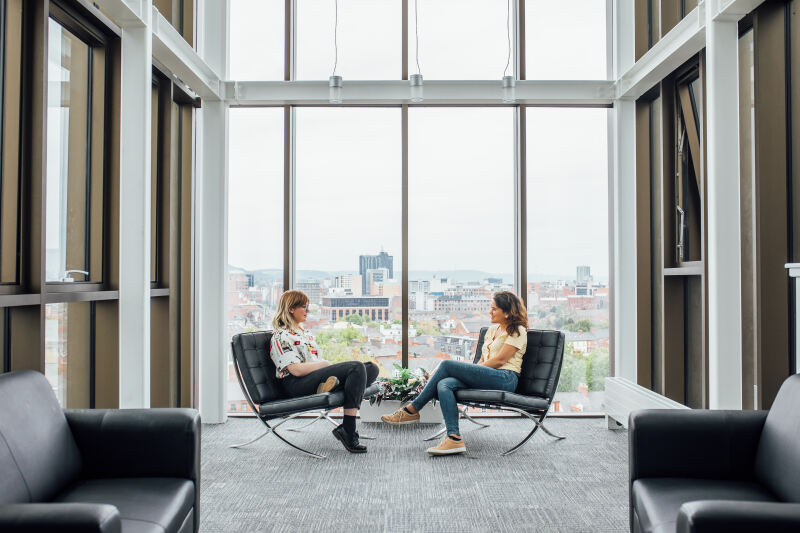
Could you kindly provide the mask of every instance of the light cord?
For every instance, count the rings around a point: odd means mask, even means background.
[[[508,53],[507,62],[504,70],[503,77],[505,77],[510,64],[511,52],[511,41],[510,18],[510,0],[507,0],[507,29],[508,49]]]
[[[335,56],[335,60],[333,69],[332,76],[335,76],[338,63],[338,0],[334,0],[335,2],[335,17],[334,36]]]
[[[418,22],[418,0],[415,0],[415,43],[416,49],[415,51],[416,57],[417,73],[421,75],[421,71],[419,63],[419,55]]]

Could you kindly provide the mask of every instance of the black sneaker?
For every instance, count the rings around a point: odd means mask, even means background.
[[[357,431],[351,434],[345,430],[342,424],[332,430],[332,434],[341,442],[347,451],[354,453],[367,453],[367,447],[359,443],[359,436]]]

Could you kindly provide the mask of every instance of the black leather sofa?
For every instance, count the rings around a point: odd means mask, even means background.
[[[19,371],[0,375],[0,532],[106,532],[165,533],[198,531],[199,521],[200,454],[200,417],[198,411],[187,409],[62,410],[46,378],[38,372]]]
[[[630,527],[632,532],[800,532],[800,374],[785,380],[770,411],[646,410],[632,413],[629,420],[630,488]]]

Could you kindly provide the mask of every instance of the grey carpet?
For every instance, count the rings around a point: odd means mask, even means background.
[[[603,419],[550,419],[546,426],[568,438],[558,442],[540,431],[516,453],[503,458],[497,455],[527,434],[531,422],[521,419],[491,419],[492,428],[472,432],[473,424],[461,421],[468,452],[464,456],[430,457],[424,451],[429,444],[420,441],[437,427],[428,425],[394,427],[377,424],[362,424],[359,431],[379,438],[368,442],[368,454],[351,455],[330,435],[331,424],[320,420],[302,432],[282,432],[300,445],[329,457],[324,461],[303,455],[270,435],[243,449],[229,449],[228,444],[244,442],[257,435],[263,426],[255,419],[233,419],[222,425],[204,425],[202,445],[201,532],[327,532],[336,531],[437,532],[498,531],[564,532],[623,531],[628,530],[627,433],[607,430]]]

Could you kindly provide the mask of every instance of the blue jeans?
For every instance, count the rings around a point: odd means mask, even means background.
[[[434,397],[438,398],[448,434],[460,435],[459,428],[459,413],[454,392],[459,389],[472,388],[512,392],[516,389],[518,381],[518,374],[510,370],[495,369],[476,364],[449,360],[445,360],[439,366],[422,391],[412,403],[413,407],[418,411]]]

